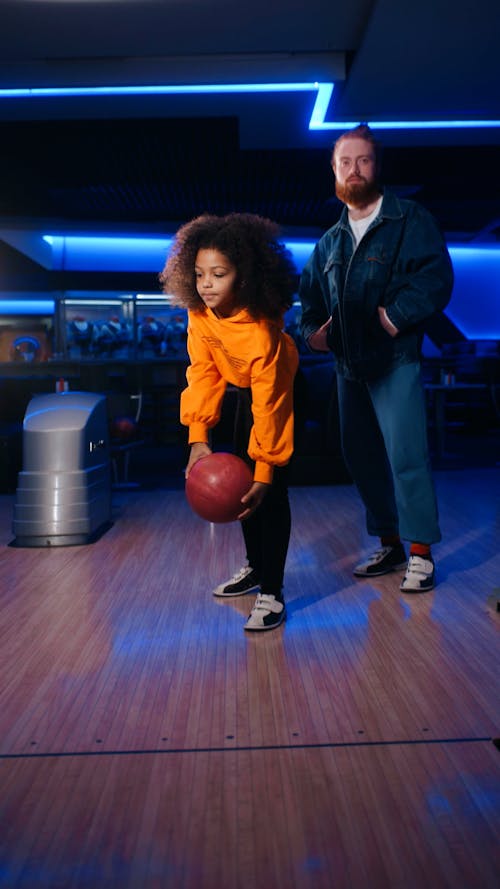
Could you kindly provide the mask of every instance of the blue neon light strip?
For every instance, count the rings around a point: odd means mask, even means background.
[[[53,234],[42,237],[52,248],[52,267],[56,270],[79,271],[89,271],[158,272],[162,268],[172,244],[172,238],[92,235],[61,235]],[[313,249],[314,243],[306,240],[292,240],[287,242],[287,247],[291,251],[298,271],[302,270]]]
[[[55,310],[55,301],[46,299],[0,299],[0,316],[5,315],[37,316],[41,315],[52,316]]]
[[[138,272],[148,272],[162,268],[172,242],[172,238],[137,237],[70,235],[47,235],[42,238],[52,246],[52,260],[54,269],[102,272],[111,271]]]
[[[333,84],[329,83],[324,84],[307,82],[293,82],[291,83],[233,84],[164,85],[132,86],[72,87],[0,89],[0,98],[24,98],[84,96],[155,95],[188,95],[279,92],[318,91],[322,88],[327,88],[331,97],[333,90]]]
[[[325,120],[334,90],[334,84],[330,82],[292,82],[286,83],[237,84],[158,85],[134,86],[102,86],[90,87],[86,86],[0,89],[0,99],[19,98],[86,97],[150,95],[195,95],[288,92],[316,92],[316,97],[308,128],[314,131],[323,131],[346,130],[358,125],[359,121],[329,121]],[[442,120],[389,121],[369,121],[370,125],[373,129],[386,130],[458,129],[500,128],[500,119],[468,119]]]
[[[455,285],[452,299],[445,313],[467,337],[478,339],[500,339],[500,250],[497,245],[473,246],[453,245],[449,247],[455,271]],[[69,235],[45,235],[43,239],[53,247],[53,268],[71,271],[112,271],[157,273],[162,268],[172,243],[172,237],[140,237]],[[288,239],[285,244],[291,252],[298,272],[301,272],[314,247],[315,241]]]
[[[493,245],[469,246],[451,245],[449,249],[455,272],[455,284],[452,299],[446,311],[448,317],[467,338],[481,340],[500,340],[500,247]],[[47,235],[43,238],[53,249],[53,268],[77,271],[142,271],[156,273],[162,268],[172,242],[172,238],[144,237]],[[53,314],[55,303],[51,300],[3,300],[0,295],[0,314]],[[297,271],[301,272],[314,247],[315,242],[311,240],[290,240],[285,241],[293,256]]]
[[[450,246],[449,250],[455,273],[455,279],[452,299],[446,309],[446,314],[450,319],[467,338],[482,340],[495,339],[500,340],[500,248],[493,244],[485,246]]]
[[[366,121],[372,130],[398,130],[455,129],[467,129],[500,128],[500,120],[425,120],[403,121]],[[308,129],[317,130],[332,131],[337,130],[342,131],[351,129],[359,125],[360,121],[342,121],[328,122],[322,121],[314,122],[312,117]]]

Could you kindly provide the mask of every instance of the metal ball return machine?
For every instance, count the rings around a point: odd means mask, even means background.
[[[111,525],[111,481],[106,397],[98,394],[83,392],[63,392],[36,396],[28,404],[23,425],[23,468],[18,477],[13,520],[14,546],[41,547],[84,544],[92,542]]]

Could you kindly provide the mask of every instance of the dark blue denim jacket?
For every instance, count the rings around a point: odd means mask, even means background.
[[[380,211],[355,250],[346,207],[337,223],[321,237],[302,273],[299,294],[302,305],[301,331],[305,340],[332,316],[327,343],[337,359],[337,371],[352,379],[365,380],[376,379],[397,365],[420,360],[425,320],[445,307],[450,300],[453,284],[453,269],[443,235],[434,219],[425,208],[415,202],[401,199],[389,191],[385,191]],[[400,332],[392,338],[381,326],[378,314],[378,306],[384,306],[389,318]]]

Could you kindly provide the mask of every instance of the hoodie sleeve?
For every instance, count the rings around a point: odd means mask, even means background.
[[[217,424],[220,418],[222,402],[226,388],[226,382],[220,373],[215,363],[207,342],[201,337],[199,327],[196,323],[196,319],[190,317],[188,328],[188,350],[190,362],[186,375],[188,385],[181,394],[180,403],[180,418],[182,424],[189,427],[189,434],[188,443],[208,442],[208,431]]]
[[[277,328],[271,327],[259,355],[252,364],[251,382],[253,425],[250,435],[248,450],[250,458],[255,461],[254,480],[270,484],[273,474],[273,466],[285,466],[292,456],[294,423],[293,412],[293,383],[298,364],[298,354],[293,340]]]

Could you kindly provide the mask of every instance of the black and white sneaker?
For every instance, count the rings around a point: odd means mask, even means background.
[[[433,558],[428,558],[417,555],[410,555],[405,576],[399,588],[405,592],[416,593],[429,591],[434,588],[435,582],[435,572]]]
[[[255,603],[244,626],[244,630],[255,631],[270,630],[280,625],[286,617],[285,606],[283,601],[272,595],[258,593]]]
[[[258,589],[260,585],[254,570],[249,566],[245,566],[235,573],[232,578],[216,587],[213,591],[213,595],[219,597],[231,597],[240,596]]]
[[[364,577],[377,576],[402,569],[406,566],[407,562],[405,550],[403,544],[400,543],[394,546],[389,545],[383,546],[372,554],[366,561],[356,566],[353,571],[353,575]]]

